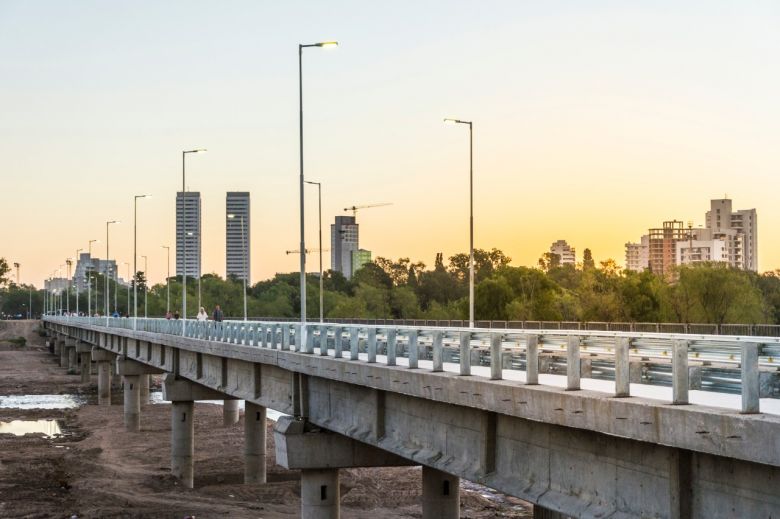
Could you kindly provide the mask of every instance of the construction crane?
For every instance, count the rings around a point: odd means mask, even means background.
[[[353,217],[356,217],[357,211],[360,209],[371,208],[385,206],[392,205],[392,203],[379,203],[377,204],[373,204],[357,206],[353,206],[344,208],[344,211],[350,211],[350,209],[353,213]]]
[[[299,254],[300,250],[298,249],[296,250],[289,250],[285,251],[285,254],[289,255],[290,254]],[[320,248],[314,248],[310,249],[306,249],[307,254],[315,252],[320,252]],[[322,249],[322,252],[326,252],[330,251],[330,249]]]

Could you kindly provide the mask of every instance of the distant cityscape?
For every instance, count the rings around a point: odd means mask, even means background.
[[[625,247],[625,270],[639,272],[648,270],[665,278],[669,278],[675,266],[709,262],[725,263],[734,268],[758,272],[757,249],[757,216],[756,209],[734,210],[732,200],[728,198],[710,200],[710,210],[705,213],[704,226],[694,227],[692,222],[685,223],[675,219],[662,222],[661,227],[649,228],[647,234],[641,235],[639,242],[626,242]],[[556,240],[550,247],[549,252],[556,256],[559,265],[577,265],[575,249],[564,240]]]

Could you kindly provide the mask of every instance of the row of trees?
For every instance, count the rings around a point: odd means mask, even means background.
[[[534,320],[733,323],[780,323],[780,271],[759,274],[730,268],[718,263],[678,267],[670,283],[649,272],[624,272],[612,259],[596,264],[587,250],[580,265],[561,265],[555,255],[545,254],[534,268],[509,266],[511,259],[498,249],[479,250],[475,250],[475,313],[478,320]],[[431,268],[407,258],[395,260],[380,258],[360,269],[350,281],[335,271],[324,272],[324,316],[337,318],[466,319],[468,315],[468,254],[457,254],[446,259],[438,253]],[[298,273],[283,273],[248,288],[248,313],[250,317],[298,317],[300,301]],[[188,317],[197,313],[199,291],[202,305],[210,312],[219,303],[227,316],[243,316],[242,282],[209,274],[198,279],[187,279]],[[174,311],[182,309],[181,277],[148,288],[148,316],[163,316],[169,307]],[[8,269],[0,259],[0,313],[24,314],[29,303],[29,287],[14,285],[8,278]],[[111,281],[109,285],[109,310],[132,315],[132,291]],[[308,318],[319,316],[319,279],[311,273],[307,276]],[[103,313],[105,306],[105,279],[97,273],[90,297],[94,309]],[[139,315],[143,315],[145,281],[140,272],[135,280],[139,288]],[[33,291],[33,308],[42,309],[42,291]],[[87,294],[78,296],[79,309],[86,310]],[[75,310],[77,301],[75,291],[69,297],[70,310]]]

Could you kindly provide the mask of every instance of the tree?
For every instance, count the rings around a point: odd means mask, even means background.
[[[352,281],[356,286],[362,285],[366,285],[383,288],[389,288],[393,286],[393,281],[391,277],[380,265],[375,262],[367,263],[360,269],[354,273]]]
[[[10,268],[8,264],[6,259],[0,256],[0,288],[1,288],[8,284],[9,280],[8,273],[10,272]]]
[[[545,253],[539,258],[538,263],[540,269],[547,273],[554,269],[560,267],[561,256],[558,254],[550,252]]]
[[[679,276],[678,287],[689,292],[697,318],[702,322],[721,324],[728,322],[735,323],[754,323],[763,321],[763,303],[762,294],[747,272],[730,267],[722,263],[703,263],[679,267],[678,272]]]
[[[475,295],[475,312],[481,319],[496,320],[507,320],[507,306],[512,299],[512,290],[504,278],[500,277],[497,279],[490,279],[483,281],[476,286]]]
[[[582,266],[583,270],[595,269],[595,263],[593,259],[591,250],[589,248],[585,248],[583,252],[583,261]]]

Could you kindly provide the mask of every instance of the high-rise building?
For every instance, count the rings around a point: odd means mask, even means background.
[[[199,277],[201,273],[201,200],[199,192],[178,192],[176,200],[176,273],[178,277],[185,274],[190,277]],[[185,247],[186,249],[186,265],[185,262]]]
[[[663,222],[663,226],[660,228],[649,229],[648,265],[651,272],[667,278],[671,273],[673,268],[676,264],[676,242],[689,239],[689,234],[682,221],[674,220]]]
[[[251,263],[250,228],[250,192],[227,192],[226,201],[226,277],[234,277],[239,280],[246,280],[247,284],[251,284],[250,267]]]
[[[115,279],[118,273],[115,260],[104,260],[97,258],[91,257],[89,253],[80,253],[76,265],[73,275],[73,284],[81,291],[86,290],[87,286],[87,273],[96,273],[104,275],[108,274],[111,279]]]
[[[715,238],[722,236],[727,243],[728,262],[735,267],[758,272],[757,251],[757,214],[755,209],[733,211],[732,206],[732,199],[725,198],[711,200],[710,210],[705,214],[706,228],[711,230]]]
[[[371,263],[372,259],[372,252],[368,250],[364,249],[358,249],[352,251],[352,273],[353,275],[361,268],[367,263]]]
[[[335,216],[335,223],[331,225],[331,269],[342,273],[347,279],[351,278],[354,272],[352,262],[352,252],[358,250],[359,232],[359,227],[355,220],[355,216]]]
[[[559,261],[560,265],[576,265],[576,255],[575,248],[571,247],[565,240],[558,240],[552,244],[550,248],[550,253],[555,254],[559,257]]]
[[[626,257],[626,270],[640,272],[649,269],[649,235],[643,235],[641,238],[639,243],[625,243]]]

